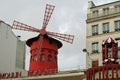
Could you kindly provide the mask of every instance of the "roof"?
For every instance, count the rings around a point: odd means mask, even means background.
[[[116,41],[110,37],[108,37],[105,41],[105,43],[114,43]]]
[[[102,46],[107,45],[110,49],[112,46],[112,44],[117,44],[115,40],[113,38],[109,37],[103,42]]]
[[[44,35],[44,38],[46,38],[53,41],[53,42],[57,44],[58,48],[61,48],[62,47],[62,43],[60,41],[48,36],[49,35]],[[40,35],[37,36],[32,38],[31,38],[26,41],[26,44],[30,47],[34,41],[37,41],[39,39]]]
[[[104,4],[92,7],[91,6],[91,10],[93,8],[104,6],[116,3],[120,2],[120,0],[119,0],[117,1],[116,1]]]

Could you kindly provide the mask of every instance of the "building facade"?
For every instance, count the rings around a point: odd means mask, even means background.
[[[86,21],[87,25],[86,32],[87,32],[86,37],[86,45],[87,45],[86,47],[88,55],[86,57],[87,61],[86,59],[86,67],[87,69],[90,68],[98,66],[102,66],[103,65],[102,62],[102,45],[103,41],[107,39],[109,37],[111,37],[115,39],[118,43],[118,49],[120,46],[120,1],[117,1],[109,3],[96,6],[93,1],[89,1],[88,6],[87,20]],[[118,54],[118,58],[120,58],[120,54]]]
[[[0,71],[1,75],[2,73],[17,72],[23,72],[21,71],[25,72],[25,49],[26,45],[25,47],[25,42],[20,40],[18,37],[16,37],[11,28],[11,26],[0,20],[0,46],[1,44],[0,51]]]

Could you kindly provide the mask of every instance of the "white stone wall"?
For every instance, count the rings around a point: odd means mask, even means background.
[[[0,72],[10,72],[15,71],[15,65],[16,53],[17,39],[13,33],[12,32],[10,26],[5,24],[4,22],[0,22]]]
[[[26,50],[25,46],[25,42],[21,41],[22,40],[17,39],[17,44],[16,48],[17,46],[16,55],[16,67],[20,68],[21,69],[25,69],[25,50],[26,52],[25,48]]]
[[[18,68],[23,69],[24,69],[25,61],[24,62],[25,58],[25,42],[20,41],[19,38],[18,39],[12,31],[11,26],[7,24],[2,21],[0,21],[0,73],[11,72],[16,72],[20,69]]]

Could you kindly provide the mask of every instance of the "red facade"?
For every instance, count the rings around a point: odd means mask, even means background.
[[[120,71],[120,65],[116,64],[110,64],[112,65],[100,66],[92,68],[89,68],[87,71],[87,77],[86,75],[87,80],[120,80],[119,69]]]
[[[108,39],[103,42],[102,47],[102,57],[103,63],[104,65],[111,64],[118,64],[117,60],[118,58],[118,43],[115,41],[110,37]]]
[[[34,38],[30,39],[26,42],[27,44],[30,48],[31,57],[30,60],[30,66],[29,71],[32,72],[37,72],[40,74],[38,75],[47,74],[53,74],[58,72],[57,58],[58,50],[61,46],[62,48],[62,43],[59,41],[47,36],[48,35],[44,35],[42,42],[41,40],[40,42],[41,38],[39,41],[39,36]]]

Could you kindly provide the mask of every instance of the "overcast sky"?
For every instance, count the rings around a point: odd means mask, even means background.
[[[0,0],[0,20],[4,21],[4,22],[9,24],[12,25],[14,19],[15,20],[16,20],[40,29],[42,25],[44,13],[45,8],[46,4],[50,4],[55,5],[55,9],[52,15],[49,23],[47,27],[47,31],[63,33],[67,34],[71,34],[75,36],[75,38],[73,44],[71,44],[62,41],[63,45],[63,47],[59,49],[58,60],[58,64],[59,70],[63,70],[80,69],[84,69],[86,64],[85,53],[82,52],[82,49],[85,48],[86,44],[86,22],[85,22],[87,15],[88,0]],[[21,40],[26,40],[30,38],[34,37],[38,35],[38,33],[28,32],[23,32],[14,30],[15,34],[21,36]],[[93,0],[93,2],[97,5],[104,4],[110,2],[115,1],[117,0]],[[27,51],[27,60],[30,60],[29,59],[29,51]],[[28,61],[27,62],[27,70],[28,68]]]

